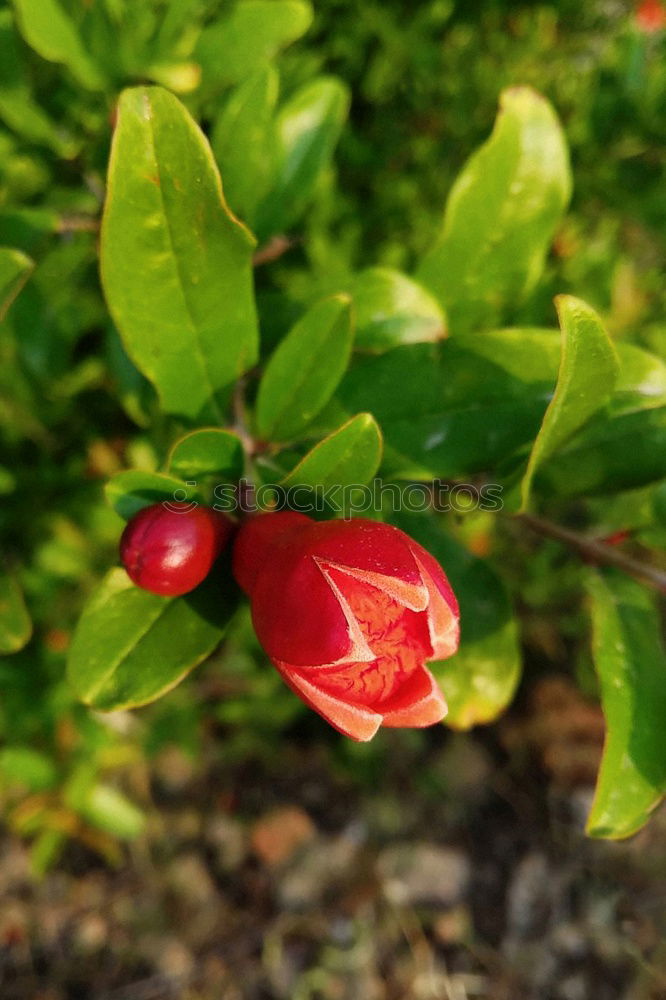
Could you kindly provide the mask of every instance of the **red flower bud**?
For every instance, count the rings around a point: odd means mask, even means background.
[[[636,22],[640,30],[648,34],[657,32],[666,28],[666,8],[660,0],[642,0],[636,11]]]
[[[224,515],[210,508],[182,503],[170,502],[168,507],[160,502],[140,510],[126,525],[120,540],[120,558],[131,580],[143,589],[162,596],[178,596],[188,593],[204,580],[234,529],[233,523]]]
[[[433,676],[425,666],[427,660],[447,658],[457,650],[459,635],[458,604],[443,570],[429,553],[399,529],[386,524],[363,519],[316,522],[294,511],[264,514],[243,524],[235,542],[233,568],[237,582],[250,596],[255,632],[267,653],[291,689],[338,730],[356,740],[368,741],[380,727],[422,727],[441,721],[447,706]]]

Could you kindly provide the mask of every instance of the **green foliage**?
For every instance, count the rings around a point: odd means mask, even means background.
[[[32,624],[20,586],[14,576],[7,572],[0,572],[0,655],[13,653],[19,650],[29,641],[32,631]]]
[[[623,534],[614,550],[666,573],[666,296],[658,267],[664,255],[664,37],[640,35],[627,12],[594,2],[571,18],[571,5],[443,2],[262,0],[14,1],[0,9],[0,540],[10,574],[0,575],[0,765],[7,822],[32,841],[35,872],[54,864],[68,836],[80,836],[115,862],[113,839],[138,836],[146,818],[122,789],[122,767],[172,738],[196,749],[198,726],[215,722],[243,748],[262,741],[276,752],[286,728],[299,725],[301,706],[267,665],[225,565],[186,598],[164,599],[137,590],[113,564],[123,521],[147,504],[172,498],[214,503],[216,487],[241,481],[321,491],[373,481],[437,495],[442,486],[480,498],[492,486],[503,502],[470,512],[447,501],[412,517],[375,502],[363,514],[401,523],[442,562],[461,600],[462,640],[458,655],[435,666],[456,729],[489,722],[509,706],[522,671],[529,686],[535,658],[557,672],[594,657],[609,734],[588,830],[593,836],[624,837],[640,827],[664,791],[663,653],[658,600],[641,583],[581,565],[577,552],[535,540],[514,511],[528,508],[548,523],[594,538]],[[147,704],[138,730],[126,736],[96,712]],[[213,676],[230,684],[230,695],[212,709],[197,687]],[[201,667],[172,695],[159,701],[199,663]]]
[[[179,102],[165,90],[139,88],[126,91],[120,101],[109,171],[109,189],[104,216],[101,249],[102,279],[109,307],[131,357],[154,384],[166,411],[193,419],[221,420],[233,382],[256,361],[257,343],[256,315],[252,295],[251,254],[254,242],[251,236],[230,214],[222,198],[219,175],[206,140]]]
[[[512,88],[500,95],[500,111],[491,138],[474,154],[457,179],[447,201],[442,233],[432,250],[423,259],[416,274],[436,294],[449,316],[453,334],[494,324],[532,288],[542,273],[546,253],[570,196],[571,185],[566,144],[557,117],[545,99],[527,88]]]
[[[293,327],[270,359],[260,384],[256,405],[256,423],[259,436],[268,440],[280,441],[289,440],[305,428],[330,400],[349,362],[353,332],[349,298],[342,294],[316,304]]]
[[[666,714],[666,654],[661,634],[661,624],[655,601],[640,585],[618,574],[590,576],[589,587],[592,601],[593,651],[595,665],[599,678],[607,731],[604,754],[594,800],[587,824],[587,830],[592,836],[617,838],[629,836],[641,827],[666,792],[666,731],[664,725]]]
[[[363,485],[371,480],[379,468],[382,451],[382,439],[380,429],[371,414],[359,414],[323,439],[311,449],[281,482],[282,487],[305,486],[315,489],[319,487],[324,490],[337,485],[342,486],[358,484]]]
[[[446,336],[446,322],[442,309],[434,298],[419,284],[398,271],[386,268],[370,268],[357,275],[350,290],[354,304],[357,329],[354,346],[359,350],[366,350],[371,353],[379,353],[406,344],[436,341]]]
[[[69,679],[76,692],[86,704],[107,711],[146,704],[170,690],[219,643],[231,611],[231,601],[225,602],[212,580],[185,599],[157,597],[135,587],[122,569],[114,569],[108,574],[92,597],[80,621],[69,655]]]
[[[560,297],[557,302],[563,338],[561,363],[556,387],[531,450],[527,469],[521,483],[522,509],[528,507],[532,480],[536,469],[597,412],[603,408],[612,395],[619,372],[619,364],[615,350],[597,315],[588,306],[570,297]]]

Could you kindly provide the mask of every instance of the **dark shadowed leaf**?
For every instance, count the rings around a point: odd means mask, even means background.
[[[4,247],[0,247],[0,320],[2,320],[14,299],[29,276],[34,267],[33,261],[19,250]]]

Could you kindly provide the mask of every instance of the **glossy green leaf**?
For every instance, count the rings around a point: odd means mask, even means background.
[[[260,384],[256,405],[256,423],[259,436],[265,440],[286,441],[292,438],[310,422],[331,398],[348,364],[352,342],[352,324],[349,298],[344,295],[337,295],[318,302],[297,322],[271,356]]]
[[[356,323],[355,348],[374,353],[380,353],[403,344],[438,341],[446,335],[445,317],[437,300],[419,284],[400,272],[390,268],[376,267],[361,272],[356,278],[350,290],[354,306]]]
[[[620,364],[619,376],[608,409],[611,414],[615,415],[640,409],[651,408],[666,405],[666,363],[653,353],[630,343],[618,342],[616,348]]]
[[[472,156],[457,179],[448,198],[441,235],[419,266],[417,276],[437,297],[447,312],[452,334],[492,325],[519,302],[538,280],[548,248],[570,196],[571,183],[566,144],[560,124],[550,104],[536,92],[523,86],[505,90],[500,97],[500,109],[492,135]]]
[[[144,813],[119,790],[107,784],[96,783],[89,791],[81,803],[79,810],[84,819],[99,829],[121,839],[134,840],[144,828],[146,819]]]
[[[32,96],[19,55],[12,14],[9,10],[0,11],[0,118],[14,131],[32,141],[46,144],[57,152],[65,154],[73,152],[73,146],[59,132]]]
[[[362,413],[356,416],[332,433],[310,450],[282,481],[281,485],[286,488],[301,486],[325,490],[335,486],[362,485],[370,481],[377,471],[381,460],[382,448],[381,432],[376,422],[370,414]]]
[[[403,478],[439,477],[454,478],[496,470],[497,465],[534,437],[551,395],[556,376],[559,357],[559,339],[552,332],[535,329],[510,329],[490,332],[482,337],[471,335],[452,338],[437,345],[421,344],[397,348],[378,357],[358,358],[340,385],[337,398],[350,414],[366,407],[381,426],[385,444],[384,473]]]
[[[611,397],[619,374],[619,361],[614,347],[597,314],[583,302],[570,296],[561,296],[556,300],[562,335],[562,354],[556,389],[544,415],[540,429],[532,447],[526,471],[521,482],[521,511],[528,508],[533,477],[538,467],[555,452],[596,413],[602,409]]]
[[[58,0],[13,0],[19,28],[26,42],[45,60],[65,65],[79,83],[88,90],[102,90],[105,86],[105,81],[99,68],[92,60],[86,50],[74,24]]]
[[[218,18],[201,33],[194,55],[203,68],[203,85],[206,90],[218,90],[227,85],[239,82],[275,56],[279,50],[290,44],[306,32],[312,22],[312,9],[309,3],[299,0],[240,0],[232,6],[229,14]]]
[[[0,569],[0,655],[11,654],[16,652],[25,646],[32,634],[32,623],[26,607],[20,586],[13,575]]]
[[[540,492],[551,491],[561,496],[592,495],[620,492],[656,482],[666,477],[666,405],[597,418],[577,435],[536,474]]]
[[[244,467],[244,450],[240,438],[232,432],[215,428],[195,431],[179,439],[172,448],[167,462],[170,473],[184,480],[195,481],[202,477],[217,477],[222,481],[235,482],[242,476]]]
[[[505,587],[488,563],[472,555],[443,529],[434,517],[401,515],[398,525],[424,546],[438,561],[447,575],[460,604],[461,641],[459,651],[451,658],[429,664],[445,695],[449,708],[445,723],[455,729],[467,729],[493,720],[504,710],[513,698],[520,676],[522,663],[516,623]]]
[[[627,837],[639,830],[666,792],[666,653],[662,637],[660,617],[655,597],[642,585],[619,573],[610,572],[590,574],[589,587],[592,603],[592,647],[595,666],[600,682],[602,703],[607,729],[603,757],[595,794],[586,829],[590,836],[613,838]]]
[[[113,569],[104,579],[84,610],[76,629],[68,656],[68,677],[78,696],[87,704],[104,712],[139,706],[154,700],[173,688],[186,674],[209,655],[220,641],[232,611],[232,604],[216,574],[211,574],[203,584],[186,597],[166,598],[151,594],[134,586],[122,569]]]
[[[21,251],[0,246],[0,321],[4,318],[11,304],[28,278],[34,267],[34,262]]]
[[[123,519],[128,520],[144,507],[166,501],[180,502],[193,500],[197,496],[195,487],[190,486],[180,479],[167,475],[139,470],[128,470],[114,475],[105,486],[106,499]]]
[[[225,404],[236,378],[255,363],[257,352],[257,325],[252,286],[252,236],[229,212],[222,195],[219,176],[207,141],[180,102],[166,91],[154,87],[129,89],[121,97],[109,168],[108,191],[101,236],[101,270],[107,302],[131,359],[156,387],[165,410],[190,419],[221,421]]]
[[[274,185],[257,211],[255,229],[262,238],[290,227],[298,220],[309,204],[320,176],[329,165],[348,113],[350,100],[347,88],[340,80],[332,77],[322,77],[300,89],[281,109],[276,124],[276,177]]]
[[[211,141],[212,146],[223,179],[225,195],[232,209],[242,218],[252,224],[256,208],[270,187],[276,167],[274,112],[278,95],[279,79],[276,70],[270,66],[265,66],[252,75],[233,92],[216,122]]]

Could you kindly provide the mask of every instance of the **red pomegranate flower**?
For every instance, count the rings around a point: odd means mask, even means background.
[[[142,509],[127,522],[120,541],[120,558],[131,580],[141,588],[161,596],[178,596],[188,593],[201,583],[211,570],[213,564],[229,539],[235,527],[227,517],[211,508],[200,506],[191,507],[189,503],[170,502],[168,506],[158,503]]]
[[[363,519],[316,522],[294,511],[263,514],[246,522],[239,530],[234,549],[234,575],[251,600],[253,623],[260,642],[290,688],[340,732],[362,742],[371,739],[380,727],[424,727],[440,721],[447,711],[444,698],[425,661],[449,657],[458,649],[459,615],[456,598],[441,567],[426,550],[394,526]]]
[[[666,8],[660,0],[643,0],[638,6],[636,12],[636,21],[640,29],[648,34],[663,30],[666,26]]]

